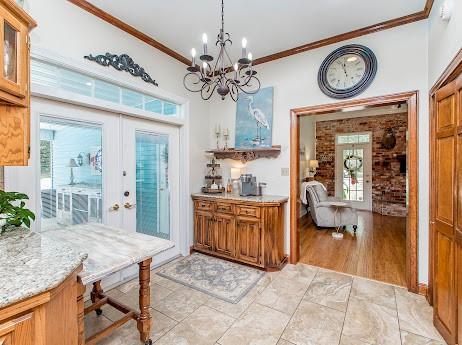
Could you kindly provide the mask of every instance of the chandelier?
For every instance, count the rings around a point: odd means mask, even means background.
[[[200,65],[196,65],[196,51],[193,47],[191,51],[192,60],[191,65],[187,68],[188,72],[184,77],[183,83],[186,89],[192,92],[200,92],[202,99],[206,100],[210,99],[216,89],[223,101],[229,93],[233,101],[237,101],[239,92],[247,94],[255,94],[260,88],[260,81],[256,76],[257,72],[252,69],[252,54],[247,52],[247,42],[246,38],[242,38],[242,51],[241,58],[234,64],[228,53],[227,47],[232,45],[230,34],[224,32],[224,0],[221,0],[221,28],[215,44],[219,49],[218,56],[215,61],[214,57],[208,54],[207,35],[204,33],[202,37],[203,45],[203,54],[198,58],[202,61]],[[227,66],[233,66],[232,68]]]

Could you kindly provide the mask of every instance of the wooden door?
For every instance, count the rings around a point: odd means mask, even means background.
[[[233,215],[217,214],[215,218],[215,228],[214,245],[214,249],[217,253],[233,257],[235,256],[235,238],[236,240],[235,218]]]
[[[456,82],[452,82],[436,92],[434,108],[434,143],[433,182],[434,186],[433,207],[433,227],[434,259],[433,263],[434,275],[433,301],[434,305],[434,324],[449,344],[455,344],[456,338],[456,277],[455,262],[456,258],[455,241],[455,230],[457,202],[456,195],[456,172],[457,150],[457,123],[458,119],[457,112],[458,102],[457,97]]]
[[[236,224],[237,237],[237,242],[236,251],[237,249],[236,257],[240,260],[250,263],[255,264],[261,264],[261,241],[262,243],[261,234],[260,221],[257,219],[238,217]]]
[[[456,81],[455,91],[456,97],[457,129],[456,127],[457,135],[457,146],[456,155],[457,159],[456,166],[456,201],[457,199],[455,217],[455,237],[456,259],[456,275],[457,297],[458,324],[457,329],[457,343],[462,345],[462,74]]]
[[[214,222],[212,213],[203,211],[195,211],[194,223],[194,244],[197,249],[200,249],[212,251],[213,249],[213,242]]]

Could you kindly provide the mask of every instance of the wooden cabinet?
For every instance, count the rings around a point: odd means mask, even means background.
[[[53,289],[31,297],[0,309],[0,345],[78,345],[79,338],[78,309],[78,289],[82,287],[78,286],[77,275],[81,270],[82,266],[77,269],[62,283]]]
[[[229,256],[234,257],[235,253],[236,233],[235,218],[233,215],[217,213],[215,217],[214,242],[214,249],[217,253]]]
[[[37,25],[34,20],[12,0],[0,0],[0,165],[9,166],[28,165],[30,137],[29,131],[30,121],[30,56],[29,31]]]
[[[194,239],[193,250],[252,265],[267,269],[278,269],[287,261],[284,252],[284,216],[283,209],[287,199],[282,198],[278,201],[266,202],[239,200],[223,197],[210,197],[202,195],[193,195],[194,205]]]
[[[459,78],[438,90],[434,97],[434,111],[432,121],[433,155],[432,174],[432,249],[433,293],[434,323],[448,344],[461,344],[462,338],[460,334],[462,330],[462,303],[461,299],[462,289],[462,75]]]
[[[251,264],[260,265],[262,260],[262,252],[261,247],[262,241],[261,236],[260,221],[256,219],[250,219],[238,217],[237,220],[237,243],[236,247],[237,251],[237,259]]]
[[[195,217],[195,245],[198,249],[209,250],[213,250],[214,223],[212,213],[203,211],[197,211]]]

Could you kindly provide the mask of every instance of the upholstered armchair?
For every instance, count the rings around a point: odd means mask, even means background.
[[[314,185],[310,185],[306,187],[310,210],[311,215],[313,220],[318,227],[331,227],[352,225],[355,233],[357,229],[358,217],[355,209],[351,207],[339,207],[337,213],[337,208],[331,204],[333,202],[342,200],[334,197],[329,197],[324,186],[320,184],[316,184]]]

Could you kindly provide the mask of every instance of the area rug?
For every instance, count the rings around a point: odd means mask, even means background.
[[[237,303],[254,287],[264,274],[262,271],[235,263],[198,253],[193,254],[173,263],[156,274],[167,278],[225,301],[232,303]]]

